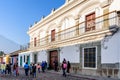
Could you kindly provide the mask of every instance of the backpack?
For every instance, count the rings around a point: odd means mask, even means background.
[[[65,68],[67,68],[67,64],[65,63],[63,63],[63,68],[67,69]]]

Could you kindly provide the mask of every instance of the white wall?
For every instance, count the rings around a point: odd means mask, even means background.
[[[32,60],[34,60],[33,55],[33,53],[30,53],[30,63],[31,63],[35,62]]]
[[[119,11],[120,9],[120,0],[114,0],[112,4],[110,6],[110,11],[114,11],[115,10]]]
[[[38,62],[46,61],[47,63],[47,52],[43,50],[44,51],[40,51],[38,54]]]
[[[20,67],[20,58],[22,55],[22,66],[24,66],[24,65],[27,60],[26,60],[28,55],[32,56],[30,54],[32,53],[28,51],[29,52],[25,52],[19,53],[18,60],[18,64]],[[25,56],[25,63],[24,60],[24,54]],[[30,63],[32,59],[31,58],[30,56]]]
[[[117,33],[108,40],[108,42],[105,42],[105,46],[109,47],[106,49],[105,50],[102,46],[102,48],[101,51],[102,49],[101,54],[101,62],[104,63],[115,63],[120,62],[119,58],[120,60],[120,31]]]
[[[68,61],[68,60],[72,63],[79,63],[80,61],[80,56],[79,47],[74,45],[75,46],[69,46],[61,48],[60,55],[60,62],[62,62],[64,58]]]
[[[22,55],[22,67],[24,64],[24,54],[23,53],[19,53],[18,62],[19,67],[20,65],[20,58]]]

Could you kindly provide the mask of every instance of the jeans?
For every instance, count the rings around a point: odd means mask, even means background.
[[[40,73],[40,68],[38,68],[38,72]]]
[[[27,77],[28,75],[28,69],[25,69],[25,73]]]
[[[63,69],[63,76],[67,77],[66,76],[66,69]]]
[[[36,77],[36,72],[33,72],[33,77]]]

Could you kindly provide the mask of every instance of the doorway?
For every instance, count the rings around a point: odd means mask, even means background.
[[[50,51],[50,68],[53,69],[54,69],[54,61],[57,60],[58,62],[58,54],[57,50],[53,50],[55,51]]]
[[[28,64],[30,64],[30,56],[28,54],[27,59]]]
[[[37,62],[37,54],[34,54],[34,64],[38,63]]]
[[[20,66],[22,66],[22,55],[20,58]]]

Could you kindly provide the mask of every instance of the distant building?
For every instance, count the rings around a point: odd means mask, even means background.
[[[10,56],[10,61],[12,64],[17,63],[18,63],[18,55],[21,51],[22,50],[18,50],[16,51],[15,51],[9,54]]]
[[[9,53],[10,58],[10,62],[13,63],[11,64],[18,63],[18,57],[19,53],[26,52],[28,48],[26,47],[21,47],[20,50],[15,51],[11,53]]]
[[[120,44],[120,0],[66,0],[66,3],[58,9],[57,9],[47,16],[40,21],[35,24],[31,27],[29,29],[28,33],[30,37],[30,42],[29,51],[24,52],[19,54],[19,66],[24,66],[22,65],[26,62],[33,63],[40,63],[43,61],[47,61],[47,62],[51,68],[54,68],[54,60],[58,60],[60,66],[64,58],[68,61],[69,60],[70,61],[72,66],[71,69],[71,73],[82,74],[84,75],[105,76],[105,77],[110,76],[114,78],[120,78],[120,48],[119,50]]]

